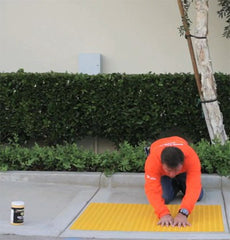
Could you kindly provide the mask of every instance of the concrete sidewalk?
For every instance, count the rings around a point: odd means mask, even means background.
[[[205,197],[199,204],[216,205],[221,205],[225,232],[217,233],[213,232],[209,233],[199,233],[153,232],[135,232],[101,231],[86,231],[70,230],[69,228],[73,222],[82,212],[90,202],[134,203],[148,203],[144,191],[144,173],[117,173],[108,178],[103,173],[89,173],[53,172],[28,172],[15,171],[11,172],[0,172],[0,187],[1,191],[0,206],[0,239],[11,239],[10,236],[18,236],[18,239],[33,239],[49,239],[62,238],[67,240],[78,239],[155,239],[201,239],[214,240],[230,239],[230,179],[214,175],[202,175],[202,183],[206,193]],[[25,202],[25,220],[23,225],[15,226],[10,224],[10,213],[11,201],[20,200]],[[171,203],[174,204],[179,204],[179,198]]]

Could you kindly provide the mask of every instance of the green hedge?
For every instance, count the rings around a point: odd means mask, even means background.
[[[60,73],[26,73],[21,70],[15,73],[0,73],[0,120],[1,126],[0,143],[5,144],[17,134],[20,143],[27,143],[31,141],[39,142],[41,141],[48,145],[62,144],[66,142],[71,143],[86,136],[98,136],[113,141],[117,146],[126,140],[133,145],[145,140],[158,138],[163,131],[174,128],[179,129],[196,142],[203,138],[208,139],[208,134],[203,116],[195,82],[193,75],[188,73],[162,74],[101,74],[93,76],[80,74]],[[230,124],[230,75],[219,73],[215,73],[218,89],[218,98],[223,115],[227,134],[229,134]]]
[[[17,144],[13,144],[8,146],[0,146],[0,171],[13,170],[30,170],[53,171],[85,171],[96,172],[94,171],[104,172],[108,174],[115,172],[144,172],[144,165],[146,157],[144,152],[144,148],[147,144],[145,141],[135,147],[125,141],[124,143],[119,145],[119,151],[107,152],[99,154],[96,154],[91,151],[87,151],[80,148],[75,144],[58,145],[49,147],[41,147],[36,144],[33,148],[28,148],[22,147]],[[207,140],[203,140],[198,143],[192,145],[199,155],[201,162],[203,173],[217,173],[221,175],[230,176],[230,140],[224,145],[217,144],[211,145]]]

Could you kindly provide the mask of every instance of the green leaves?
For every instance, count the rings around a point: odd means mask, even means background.
[[[180,129],[193,140],[197,141],[202,138],[208,138],[208,134],[200,105],[197,105],[198,95],[194,78],[192,74],[179,73],[171,74],[122,74],[118,73],[108,74],[102,74],[91,76],[83,74],[55,73],[26,73],[21,70],[16,73],[0,73],[0,143],[7,143],[16,133],[20,144],[27,144],[31,142],[41,142],[45,145],[52,145],[68,143],[73,143],[77,140],[86,136],[96,136],[105,138],[113,142],[118,147],[120,143],[126,141],[133,145],[145,140],[155,140],[162,132],[176,127]],[[218,98],[223,113],[225,126],[228,134],[230,126],[230,84],[229,75],[216,72],[215,76],[217,83]]]
[[[104,172],[107,176],[115,172],[144,172],[144,166],[146,158],[144,147],[149,146],[151,143],[142,142],[135,146],[133,146],[127,142],[124,143],[119,145],[119,149],[117,151],[109,152],[108,151],[100,154],[96,154],[91,151],[80,148],[75,144],[58,145],[50,147],[41,147],[37,144],[31,148],[20,147],[19,145],[4,146],[0,146],[0,171],[15,170],[29,170],[52,171],[75,171]],[[229,159],[230,153],[230,140],[224,145],[217,143],[211,145],[207,140],[202,140],[192,146],[196,151],[201,160],[202,170],[203,173],[218,173],[219,175],[230,176],[230,163]]]
[[[126,172],[127,171],[143,171],[145,156],[143,148],[143,145],[136,147],[132,146],[126,142],[126,143],[120,145],[120,151],[108,152],[100,154],[96,154],[91,151],[82,149],[75,144],[58,145],[49,147],[41,147],[36,144],[31,148],[20,147],[19,145],[0,146],[0,171],[13,170],[29,170],[52,171],[87,171],[91,172],[100,171],[110,174],[116,171]]]
[[[220,10],[216,12],[220,18],[225,18],[226,20],[226,24],[227,24],[224,28],[223,37],[230,38],[230,7],[229,0],[218,0],[218,5],[220,6]]]

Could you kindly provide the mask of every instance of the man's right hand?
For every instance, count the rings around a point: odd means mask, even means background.
[[[164,226],[168,226],[167,227],[171,225],[173,225],[173,221],[174,221],[172,216],[169,214],[167,215],[165,215],[161,217],[158,223],[158,225]]]

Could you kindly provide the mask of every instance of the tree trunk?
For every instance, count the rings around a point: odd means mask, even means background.
[[[223,117],[219,107],[219,104],[217,100],[216,85],[215,79],[213,73],[210,55],[209,50],[207,37],[208,33],[208,0],[195,0],[196,12],[196,28],[194,44],[198,66],[201,76],[201,81],[202,103],[202,107],[204,111],[207,126],[211,140],[218,139],[223,145],[227,139],[228,139],[225,130],[223,122]]]

